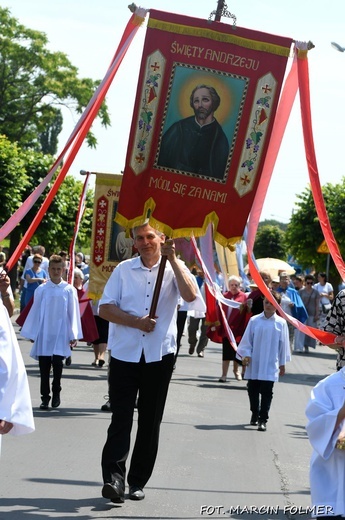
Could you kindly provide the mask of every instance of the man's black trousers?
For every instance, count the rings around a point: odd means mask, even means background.
[[[109,376],[109,394],[112,413],[112,419],[108,431],[107,440],[102,452],[102,471],[104,483],[109,483],[119,480],[125,485],[126,469],[126,461],[128,457],[130,448],[130,438],[136,399],[138,395],[138,411],[137,432],[127,479],[129,486],[138,486],[143,488],[152,474],[158,450],[159,434],[165,404],[174,363],[174,354],[168,354],[158,362],[146,363],[143,355],[139,363],[126,362],[111,358]]]

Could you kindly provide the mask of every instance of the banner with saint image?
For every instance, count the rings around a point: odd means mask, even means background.
[[[205,234],[208,224],[213,223],[216,240],[224,246],[237,242],[242,235],[253,201],[267,151],[273,122],[292,41],[290,38],[276,36],[226,24],[150,10],[124,173],[116,221],[126,228],[143,222],[149,214],[151,224],[172,237],[199,236]]]

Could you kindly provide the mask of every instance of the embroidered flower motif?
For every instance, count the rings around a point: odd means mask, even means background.
[[[255,115],[250,130],[249,136],[247,136],[246,141],[247,159],[241,164],[241,168],[245,168],[247,174],[253,171],[260,152],[261,140],[263,133],[260,129],[262,124],[266,121],[267,117],[264,107],[266,108],[270,108],[270,96],[264,96],[266,97],[261,97],[256,101],[256,105],[258,105],[258,109],[255,111]],[[241,175],[241,182],[244,184],[249,184],[251,176]]]
[[[140,131],[139,139],[138,140],[136,146],[141,152],[145,152],[147,143],[149,139],[152,128],[152,120],[154,115],[152,111],[149,106],[152,101],[157,98],[156,90],[159,86],[159,81],[162,75],[157,73],[158,74],[150,74],[145,81],[145,85],[146,85],[144,97],[142,101],[140,116],[138,123],[138,127]],[[144,157],[140,153],[136,158],[136,160],[142,162]]]

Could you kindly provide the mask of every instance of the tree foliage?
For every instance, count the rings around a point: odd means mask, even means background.
[[[17,19],[11,16],[8,9],[0,7],[0,134],[5,134],[11,142],[18,142],[21,147],[33,149],[54,155],[57,150],[57,139],[62,127],[61,107],[65,106],[79,114],[83,112],[94,92],[101,82],[87,78],[78,78],[78,69],[72,65],[67,56],[61,52],[50,52],[47,48],[48,39],[44,33],[27,28],[19,23]],[[110,123],[107,106],[104,102],[98,114],[102,124],[107,127]],[[86,139],[90,147],[95,147],[97,143],[95,136],[90,132]]]
[[[285,232],[288,224],[287,223],[283,223],[274,219],[266,219],[260,222],[259,223],[259,228],[263,226],[275,226]]]
[[[254,254],[256,258],[264,258],[266,257],[277,258],[285,260],[286,256],[286,251],[285,244],[284,240],[285,234],[278,226],[274,225],[261,225],[258,229],[257,234],[255,239],[254,250]]]
[[[6,137],[0,135],[0,190],[3,195],[2,202],[2,209],[0,215],[0,227],[5,223],[47,174],[53,163],[53,157],[31,150],[20,149],[16,144],[10,143]],[[44,245],[49,253],[53,253],[60,249],[68,249],[73,236],[75,220],[80,197],[84,184],[69,174],[62,184],[38,228],[31,243]],[[49,188],[45,192],[29,212],[11,234],[10,241],[10,251],[13,252],[35,216],[45,197]],[[87,203],[86,208],[78,236],[78,243],[80,248],[88,246],[90,242],[93,199],[93,193],[90,189],[87,194]]]
[[[63,182],[48,211],[45,215],[40,224],[35,235],[33,243],[39,244],[43,244],[46,248],[49,254],[57,253],[61,249],[68,251],[72,239],[74,234],[74,229],[78,206],[83,187],[83,182],[75,179],[72,175],[68,175]],[[81,223],[77,238],[77,245],[79,249],[89,248],[91,240],[92,217],[93,211],[93,191],[89,189],[87,193],[86,202],[86,206]]]
[[[25,161],[20,149],[16,143],[12,143],[4,136],[0,134],[0,191],[2,195],[2,202],[0,216],[0,226],[2,226],[14,212],[14,211],[18,209],[22,202],[22,196],[29,183],[26,173],[25,165]]]
[[[297,195],[297,202],[295,203],[298,208],[292,216],[286,232],[286,243],[290,251],[304,268],[310,267],[318,271],[325,271],[326,261],[326,255],[316,252],[324,239],[320,224],[318,219],[312,194],[310,188],[306,188],[301,194]],[[344,258],[345,250],[344,224],[345,214],[345,179],[343,178],[340,184],[333,185],[329,183],[323,186],[322,191],[332,230],[339,246],[342,255]],[[330,277],[335,283],[339,283],[339,276],[332,261],[330,264]]]

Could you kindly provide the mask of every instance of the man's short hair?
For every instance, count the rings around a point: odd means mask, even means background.
[[[190,105],[193,109],[194,108],[193,101],[194,93],[199,89],[204,88],[208,90],[211,98],[212,100],[212,107],[213,111],[216,111],[220,104],[220,98],[217,92],[214,87],[208,85],[202,84],[197,86],[193,89],[193,90],[190,97]]]
[[[45,253],[45,247],[41,245],[36,245],[35,247],[34,245],[32,249],[33,253],[37,253],[42,255],[43,257]]]
[[[64,260],[63,259],[60,255],[54,254],[50,256],[49,261],[49,266],[54,263],[55,264],[60,263],[64,264]]]
[[[138,229],[149,225],[153,230],[157,236],[164,236],[164,233],[161,232],[156,229],[150,225],[148,218],[147,220],[145,220],[143,224],[137,225],[132,228],[133,239],[134,238],[135,240]]]

